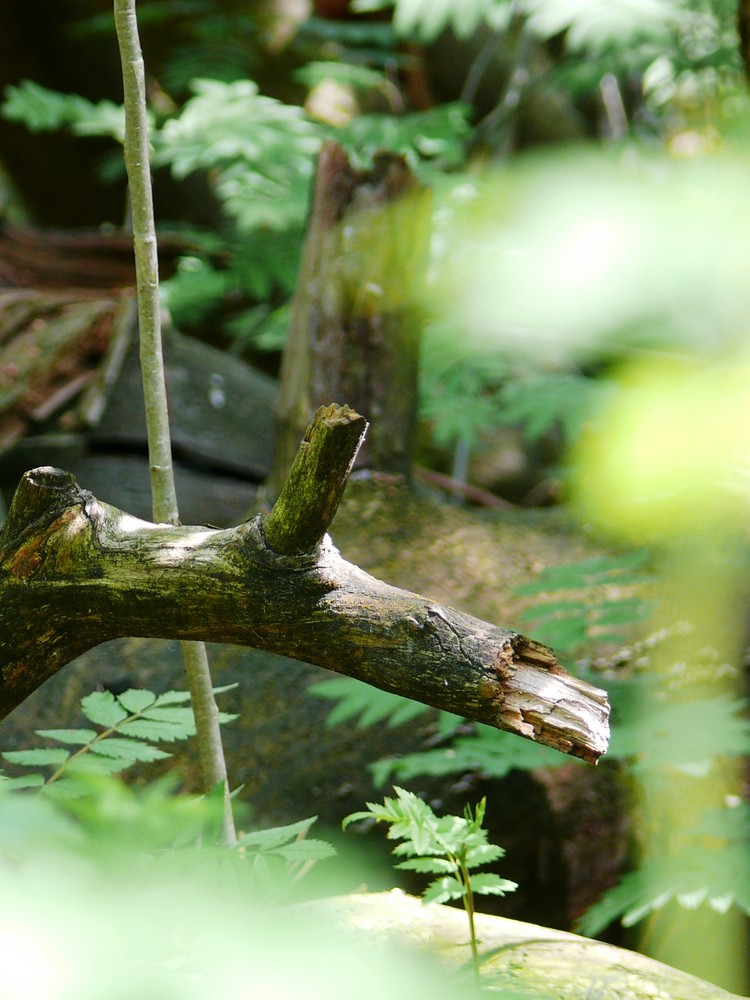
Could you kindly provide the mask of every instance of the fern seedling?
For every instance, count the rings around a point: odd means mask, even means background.
[[[81,700],[83,715],[99,729],[83,728],[37,730],[37,735],[53,740],[62,746],[3,752],[2,757],[9,762],[31,768],[50,767],[53,772],[47,777],[37,771],[18,777],[3,779],[15,788],[34,787],[51,795],[76,797],[84,794],[85,788],[75,777],[85,774],[116,774],[136,763],[162,760],[172,756],[154,743],[183,741],[195,734],[195,725],[189,692],[169,691],[159,695],[145,689],[129,689],[116,696],[107,691],[93,692]],[[237,716],[220,713],[221,723],[229,722]],[[229,689],[225,687],[216,689],[216,694]]]
[[[474,896],[479,895],[504,895],[517,889],[517,884],[492,873],[475,874],[474,870],[497,860],[506,854],[501,847],[489,843],[487,831],[482,826],[486,808],[486,798],[482,799],[473,810],[467,805],[463,817],[453,815],[438,817],[427,803],[416,795],[399,787],[395,787],[396,798],[384,797],[383,804],[367,803],[367,810],[351,814],[343,820],[343,828],[354,822],[369,820],[388,823],[388,839],[402,841],[392,850],[396,856],[407,856],[395,867],[424,874],[437,876],[428,886],[422,896],[423,903],[461,900],[468,920],[472,962],[477,978],[479,974],[478,944],[476,935]]]

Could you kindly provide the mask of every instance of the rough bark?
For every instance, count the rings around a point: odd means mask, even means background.
[[[565,673],[550,649],[511,630],[501,628],[380,581],[342,559],[326,534],[362,433],[361,418],[347,409],[334,406],[320,410],[301,449],[310,464],[302,479],[329,483],[328,488],[300,490],[297,516],[307,524],[302,535],[292,514],[293,493],[280,498],[287,508],[225,530],[150,524],[104,504],[81,488],[70,474],[46,467],[26,473],[14,497],[0,539],[0,719],[67,662],[104,640],[131,635],[226,642],[268,650],[336,670],[379,687],[526,737],[594,763],[607,748],[609,710],[605,693]],[[337,470],[323,468],[334,438],[344,441]],[[265,523],[271,523],[276,548],[269,546]]]
[[[368,438],[357,457],[357,466],[410,476],[417,405],[417,376],[420,330],[418,287],[426,266],[430,216],[428,193],[421,189],[403,158],[386,152],[377,156],[371,170],[356,170],[343,149],[333,142],[326,144],[320,154],[291,325],[283,360],[277,416],[276,454],[270,489],[277,494],[288,472],[299,441],[316,408],[335,399],[345,399],[371,423]]]
[[[623,1000],[627,998],[678,998],[682,1000],[742,1000],[735,994],[640,954],[565,932],[495,916],[476,915],[482,988],[506,995],[564,1000]],[[359,930],[382,941],[436,953],[448,969],[456,972],[470,961],[466,917],[460,909],[437,904],[423,905],[419,900],[396,890],[385,893],[363,893],[306,904],[306,908],[331,917],[348,931]]]

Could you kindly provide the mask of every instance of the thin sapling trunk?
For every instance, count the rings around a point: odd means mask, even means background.
[[[162,346],[157,247],[151,182],[144,65],[139,39],[135,0],[114,0],[115,23],[122,66],[125,112],[124,154],[129,184],[136,272],[141,365],[146,417],[154,521],[178,525],[179,519],[173,469]],[[204,782],[207,791],[220,782],[224,785],[225,803],[222,839],[230,845],[236,842],[224,755],[206,650],[204,643],[182,642],[183,658],[195,716],[197,739]]]

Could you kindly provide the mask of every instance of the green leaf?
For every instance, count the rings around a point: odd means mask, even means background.
[[[428,874],[439,874],[450,873],[455,871],[456,866],[447,859],[440,857],[419,857],[410,859],[397,863],[396,868]]]
[[[79,799],[90,793],[90,788],[81,783],[76,776],[70,775],[59,777],[56,781],[44,785],[39,791],[46,797],[57,800],[63,803],[69,802],[74,799]],[[71,767],[75,771],[75,762]]]
[[[353,823],[371,820],[374,818],[372,812],[368,811],[359,811],[347,815],[342,821],[342,829],[345,829]]]
[[[566,614],[575,614],[580,615],[582,610],[582,603],[580,599],[571,599],[567,600],[546,601],[535,606],[527,609],[523,612],[524,619],[530,622],[540,619],[551,618],[557,615]]]
[[[227,83],[215,80],[199,79],[192,82],[193,95],[182,108],[179,116],[166,122],[155,138],[155,163],[170,166],[175,177],[183,178],[195,171],[209,171],[224,209],[245,234],[259,227],[281,230],[304,221],[309,184],[313,173],[314,157],[320,147],[322,136],[318,125],[306,119],[302,109],[259,94],[256,84],[244,78]]]
[[[385,720],[390,728],[401,725],[431,710],[428,706],[376,688],[351,678],[330,678],[312,685],[308,688],[308,692],[314,696],[336,701],[336,705],[327,716],[325,726],[331,728],[357,717],[357,728],[366,728]]]
[[[190,702],[190,691],[169,691],[157,696],[153,707],[159,707],[181,703]]]
[[[139,740],[113,737],[96,742],[91,751],[93,754],[111,758],[118,758],[128,765],[137,761],[145,762],[165,759],[171,756],[169,753]]]
[[[584,644],[589,633],[588,623],[585,616],[579,611],[578,615],[560,618],[552,617],[540,621],[533,629],[533,635],[535,639],[552,647],[560,654],[571,656]]]
[[[503,6],[503,0],[462,0],[458,3],[453,0],[395,0],[394,28],[401,37],[410,37],[426,43],[433,41],[443,30],[452,29],[459,39],[468,39],[486,19]]]
[[[5,101],[0,109],[4,117],[10,120],[23,122],[33,132],[59,129],[67,127],[79,135],[106,135],[122,141],[124,133],[124,108],[109,101],[101,101],[95,104],[79,95],[66,95],[48,89],[26,79],[18,87],[10,86],[5,89]]]
[[[327,61],[311,61],[294,73],[295,78],[309,88],[313,88],[322,82],[330,80],[342,84],[366,90],[382,90],[388,86],[388,78],[383,71],[356,64]]]
[[[85,716],[91,721],[106,728],[115,727],[127,717],[128,713],[118,702],[110,691],[101,692],[93,692],[81,700],[81,707]]]
[[[457,878],[446,876],[432,882],[427,888],[423,894],[422,899],[423,904],[432,903],[443,903],[453,900],[461,899],[466,896],[467,888]]]
[[[195,735],[195,722],[192,707],[177,707],[173,706],[161,707],[155,705],[144,710],[140,718],[127,720],[116,727],[121,734],[145,739],[171,741],[186,739]],[[219,713],[220,724],[231,720],[236,716]]]
[[[91,752],[77,758],[68,765],[67,771],[72,775],[86,774],[105,775],[117,774],[131,765],[132,761],[119,756],[109,756]]]
[[[507,426],[520,425],[527,441],[531,443],[539,442],[551,431],[562,429],[566,441],[573,442],[578,439],[587,420],[595,412],[599,412],[606,396],[612,394],[612,389],[607,383],[577,374],[562,372],[534,371],[528,374],[515,377],[504,382],[499,391],[499,409],[495,422]]]
[[[53,803],[39,795],[16,794],[9,785],[0,782],[1,801],[0,816],[0,854],[5,858],[29,857],[36,861],[52,848],[61,847],[74,850],[84,842],[84,836],[69,817],[56,809]],[[9,872],[4,872],[4,879]]]
[[[170,706],[164,707],[155,704],[153,707],[146,709],[143,713],[143,718],[171,723],[175,725],[181,725],[188,726],[194,723],[193,707],[180,707]]]
[[[0,775],[0,790],[21,789],[35,787],[37,788],[44,785],[45,780],[43,775],[38,773],[34,773],[16,777],[11,777],[4,775]]]
[[[58,766],[66,761],[70,755],[69,751],[61,748],[53,748],[47,749],[37,748],[27,750],[3,752],[1,756],[10,762],[29,766],[50,765]]]
[[[750,852],[746,849],[748,843],[744,840],[722,845],[713,850],[700,846],[692,846],[665,856],[653,857],[644,862],[638,871],[626,874],[616,886],[606,892],[598,902],[586,912],[577,929],[588,936],[596,935],[617,919],[626,927],[632,926],[671,902],[686,908],[692,908],[700,901],[718,912],[724,912],[732,904],[750,914]]]
[[[615,625],[630,625],[646,619],[653,612],[653,604],[636,597],[628,598],[623,597],[616,600],[600,602],[593,607],[592,613],[593,622],[597,628]]]
[[[566,43],[570,49],[600,49],[614,44],[619,48],[639,38],[647,37],[653,42],[669,42],[669,28],[676,24],[680,15],[684,16],[680,3],[674,0],[601,0],[525,0],[531,28],[543,38],[547,39],[562,33],[566,33]]]
[[[164,720],[157,720],[149,718],[141,718],[127,721],[118,726],[118,732],[126,736],[147,740],[172,742],[186,739],[195,735],[195,725],[185,721],[176,722]]]
[[[614,583],[624,586],[639,583],[646,579],[643,573],[633,572],[644,567],[650,557],[648,550],[640,550],[614,557],[593,557],[575,562],[549,567],[542,572],[536,580],[514,588],[514,593],[523,596],[551,592],[557,590],[574,590]]]
[[[345,148],[356,166],[362,169],[370,168],[377,153],[385,150],[402,155],[424,183],[432,180],[436,172],[460,167],[465,162],[466,144],[470,130],[468,121],[469,107],[459,103],[440,105],[429,111],[403,115],[397,118],[391,115],[372,114],[355,116],[348,124],[331,131],[331,137]]]
[[[131,688],[118,695],[117,700],[129,714],[139,714],[148,707],[155,704],[156,696],[153,692],[143,689],[133,689]]]
[[[246,833],[238,839],[238,845],[248,847],[252,847],[265,851],[270,851],[298,838],[304,838],[307,832],[316,821],[318,817],[314,816],[292,824]]]
[[[449,747],[407,754],[399,758],[386,758],[370,766],[376,786],[381,787],[392,779],[406,782],[423,775],[435,777],[473,772],[483,773],[491,777],[502,778],[513,770],[533,770],[543,767],[557,767],[570,763],[574,760],[548,747],[528,741],[521,741],[511,734],[479,725],[475,734],[455,737]]]
[[[301,863],[325,860],[336,855],[336,849],[326,841],[304,838],[276,848],[275,853],[289,862]]]
[[[486,843],[481,843],[473,846],[468,850],[465,861],[467,868],[479,867],[493,862],[501,858],[505,855],[505,850],[498,845]],[[484,834],[486,831],[480,831]]]
[[[63,743],[75,745],[86,745],[96,738],[97,734],[94,730],[86,729],[53,729],[51,730],[36,730],[37,735],[53,739]]]
[[[512,881],[504,879],[492,873],[482,873],[472,875],[470,879],[471,888],[474,894],[485,895],[496,895],[503,896],[507,893],[515,891],[518,887],[518,884]]]

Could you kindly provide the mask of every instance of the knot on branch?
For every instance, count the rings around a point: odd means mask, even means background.
[[[335,515],[342,497],[352,466],[365,435],[368,424],[364,417],[345,405],[330,404],[319,408],[307,430],[283,488],[270,513],[263,519],[262,532],[268,546],[280,556],[297,556],[316,551]]]
[[[85,500],[86,496],[79,486],[73,474],[51,466],[42,466],[24,473],[12,500],[6,521],[0,533],[0,545],[19,536],[42,518],[51,520],[62,510]]]

